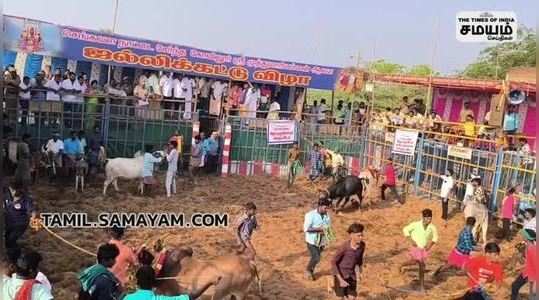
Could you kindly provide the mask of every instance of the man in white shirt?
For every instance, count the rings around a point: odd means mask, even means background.
[[[153,71],[149,77],[148,78],[146,87],[147,86],[149,90],[149,88],[150,86],[153,90],[154,94],[160,95],[162,94],[161,91],[159,83],[159,79],[156,73],[154,72]]]
[[[260,91],[257,86],[253,85],[250,84],[250,87],[247,92],[245,98],[245,104],[244,104],[247,111],[246,116],[247,118],[254,119],[256,118],[256,112],[258,105],[260,101],[261,95]]]
[[[60,101],[60,96],[59,92],[61,87],[62,82],[61,79],[61,74],[57,72],[52,80],[48,80],[46,84],[45,83],[45,87],[47,90],[46,100],[49,101]]]
[[[274,98],[271,103],[267,117],[268,120],[278,120],[279,118],[280,105],[278,101]]]
[[[226,86],[226,83],[219,81],[221,80],[217,80],[212,84],[211,88],[213,89],[213,94],[212,92],[209,108],[209,114],[219,116],[221,111],[221,105]]]
[[[184,119],[190,119],[191,117],[192,109],[193,87],[193,83],[192,79],[187,76],[184,76],[180,82],[179,86],[180,90],[179,98],[184,100],[185,101],[184,110]]]
[[[21,296],[27,296],[25,295],[18,295],[25,282],[29,280],[36,279],[39,263],[41,260],[41,256],[36,252],[30,252],[20,256],[17,260],[15,266],[15,273],[10,277],[4,274],[1,274],[0,291],[0,299],[7,300],[23,299]],[[52,300],[53,298],[49,289],[44,285],[39,282],[33,282],[28,292],[28,298],[24,298],[24,299],[41,300]]]
[[[50,139],[47,143],[45,147],[45,152],[46,150],[50,162],[54,161],[58,167],[62,167],[62,153],[64,149],[64,145],[62,140],[59,137],[61,136],[57,133],[54,133],[52,139]]]
[[[326,114],[328,110],[326,103],[326,99],[321,99],[320,105],[318,106],[318,110],[317,115],[318,115],[317,119],[318,123],[322,124],[326,122]]]
[[[75,73],[71,72],[69,74],[69,78],[61,82],[60,90],[62,93],[62,98],[64,102],[72,103],[81,101],[82,100],[80,95],[82,91],[80,84],[76,79],[76,77]]]
[[[174,83],[173,78],[173,74],[174,73],[170,72],[168,73],[164,73],[161,77],[159,81],[159,84],[162,92],[163,98],[164,96],[163,107],[167,110],[174,110],[175,104],[171,101],[166,101],[173,98],[173,85]],[[164,113],[166,116],[170,116],[173,114],[169,111],[168,111]]]

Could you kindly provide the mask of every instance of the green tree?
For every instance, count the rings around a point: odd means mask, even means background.
[[[467,66],[461,74],[462,76],[467,77],[485,79],[503,79],[510,68],[519,67],[536,67],[536,35],[535,31],[524,27],[519,32],[520,41],[503,43],[483,49],[475,62]]]
[[[440,73],[432,69],[431,66],[425,64],[421,64],[419,65],[415,65],[408,69],[406,73],[411,75],[420,76],[429,76],[431,75],[436,76],[440,74]]]
[[[402,65],[398,64],[389,62],[383,59],[381,59],[372,62],[368,64],[368,70],[371,72],[381,73],[384,74],[397,74],[404,73],[405,69],[406,68]]]

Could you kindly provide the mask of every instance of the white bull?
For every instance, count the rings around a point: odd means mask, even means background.
[[[133,158],[116,158],[107,160],[105,167],[106,180],[104,181],[103,195],[106,195],[107,187],[112,183],[114,184],[114,188],[118,193],[119,189],[117,183],[118,178],[133,179],[139,179],[139,190],[141,194],[143,194],[144,186],[142,179],[143,167],[143,158],[144,156],[142,152],[138,151],[135,154]],[[161,158],[161,159],[166,155],[161,151],[157,151]]]

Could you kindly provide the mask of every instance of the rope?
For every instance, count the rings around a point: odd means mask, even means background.
[[[42,227],[44,229],[53,236],[70,246],[88,255],[93,257],[97,257],[97,255],[96,254],[82,248],[70,242],[57,234],[43,224],[41,220],[40,221],[39,219],[32,222],[32,226],[34,229],[38,229]]]

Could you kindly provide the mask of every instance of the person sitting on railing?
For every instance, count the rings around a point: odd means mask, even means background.
[[[270,120],[278,120],[279,118],[280,105],[277,99],[273,98],[271,101],[271,104],[269,108],[269,112],[267,116],[267,119]]]

